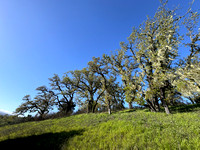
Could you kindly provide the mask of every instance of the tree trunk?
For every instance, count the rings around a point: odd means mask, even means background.
[[[87,113],[91,112],[90,111],[90,103],[89,101],[87,108]]]
[[[90,93],[90,96],[88,104],[88,108],[87,113],[89,113],[93,112],[94,98],[94,94],[91,90],[89,93]]]
[[[160,91],[161,97],[161,101],[165,110],[166,114],[170,114],[170,111],[167,104],[165,100],[165,88],[161,88]]]
[[[191,104],[195,104],[194,100],[190,97],[188,99],[193,103]]]
[[[108,114],[111,115],[111,108],[110,101],[108,101]]]
[[[168,109],[168,105],[165,104],[164,106],[166,114],[170,114],[169,107]]]
[[[148,104],[151,111],[153,112],[157,112],[159,108],[159,105],[157,105],[158,103],[158,99],[156,95],[155,94],[151,100],[148,99],[147,101],[147,105]],[[152,89],[153,85],[152,84],[153,77],[152,79],[153,74],[152,63],[150,62],[149,66],[150,64],[150,73],[151,74],[147,75],[147,80],[149,84],[150,89]]]
[[[149,108],[151,111],[152,112],[156,112],[156,110],[152,103],[149,99],[147,99],[147,103],[149,107]]]
[[[93,103],[92,113],[95,113],[96,108],[97,104],[97,103],[96,101],[94,105]]]
[[[163,106],[165,110],[166,114],[170,114],[170,111],[166,102],[165,101],[165,100],[162,101],[163,105]]]
[[[155,108],[158,113],[160,110],[160,106],[158,102],[158,98],[159,97],[155,96]]]
[[[87,113],[91,113],[92,111],[92,107],[93,103],[90,99],[89,101],[87,111]]]
[[[67,115],[68,115],[72,113],[74,109],[75,105],[71,99],[70,101],[66,102],[66,106],[64,110],[66,116]]]
[[[129,109],[133,109],[132,102],[127,103],[129,104]]]

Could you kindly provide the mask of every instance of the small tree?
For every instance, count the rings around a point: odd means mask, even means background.
[[[29,113],[33,112],[33,108],[35,107],[34,101],[32,101],[30,95],[26,95],[22,98],[23,102],[15,111],[15,113],[19,115],[23,115],[28,112]]]
[[[66,73],[62,80],[60,78],[56,73],[52,78],[49,78],[52,89],[51,89],[56,99],[54,100],[56,100],[55,104],[59,107],[60,112],[65,114],[66,115],[70,113],[71,114],[75,108],[76,104],[75,106],[74,97],[77,89],[74,85],[74,82]]]
[[[74,81],[74,85],[77,89],[77,99],[81,99],[82,102],[81,102],[83,105],[83,99],[85,99],[85,101],[87,104],[87,111],[88,113],[92,112],[94,113],[96,109],[96,107],[98,103],[98,101],[102,95],[104,91],[100,92],[98,92],[102,85],[100,77],[96,75],[87,68],[83,68],[85,69],[72,71],[70,73]]]
[[[139,74],[137,74],[138,65],[136,61],[131,57],[126,54],[126,49],[124,49],[124,43],[121,43],[121,45],[122,49],[117,51],[116,53],[111,55],[112,56],[104,55],[104,59],[105,59],[111,64],[112,70],[116,73],[121,76],[121,81],[122,79],[125,95],[125,99],[126,101],[129,105],[129,109],[133,109],[132,104],[136,99],[137,95],[138,97],[139,92],[142,88],[142,85]]]
[[[40,119],[44,119],[46,114],[48,114],[50,110],[54,109],[53,108],[54,102],[54,97],[52,93],[52,92],[49,91],[46,86],[41,86],[35,89],[40,92],[35,96],[34,100],[31,100],[30,95],[26,95],[23,99],[24,103],[23,103],[16,109],[15,113],[19,115],[23,115],[28,112],[29,113],[36,113],[37,116],[38,114]]]
[[[103,94],[104,100],[102,99],[107,106],[108,110],[108,113],[111,114],[111,106],[115,103],[117,103],[118,98],[116,98],[120,95],[117,93],[121,92],[120,89],[119,83],[116,82],[117,78],[115,73],[113,72],[112,71],[111,67],[108,62],[104,57],[102,59],[93,57],[93,61],[91,61],[87,64],[89,65],[89,70],[95,73],[101,77],[101,84],[102,82],[101,90],[105,93]]]

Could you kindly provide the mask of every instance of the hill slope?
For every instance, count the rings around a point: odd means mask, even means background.
[[[128,112],[126,111],[117,113],[110,115],[104,113],[98,114],[82,114],[59,119],[48,120],[37,122],[31,122],[8,126],[0,127],[0,147],[6,146],[8,149],[14,146],[17,149],[93,149],[144,149],[200,149],[200,111],[167,115],[163,113],[157,113],[147,112],[143,111]]]

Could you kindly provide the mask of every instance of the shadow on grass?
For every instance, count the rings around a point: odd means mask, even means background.
[[[21,138],[11,139],[0,142],[0,149],[10,150],[10,149],[29,150],[50,150],[60,150],[64,143],[65,145],[69,139],[70,138],[77,135],[81,135],[82,134],[84,130],[71,130],[73,131],[66,132],[52,133],[48,133],[39,135],[35,135]]]
[[[117,112],[118,113],[127,113],[136,111],[136,109],[125,109],[125,110]]]
[[[199,111],[200,109],[200,104],[189,104],[191,105],[187,105],[175,106],[177,107],[173,106],[170,108],[172,112],[176,112],[174,113],[178,112],[179,113],[190,112]]]

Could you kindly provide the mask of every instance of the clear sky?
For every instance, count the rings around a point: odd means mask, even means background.
[[[145,20],[147,15],[153,16],[159,5],[159,0],[16,0],[0,0],[0,110],[6,110],[12,112],[22,103],[23,96],[30,94],[33,98],[36,94],[35,89],[39,86],[49,84],[48,78],[52,77],[54,73],[61,75],[66,72],[71,70],[80,69],[87,66],[87,62],[91,60],[93,56],[98,57],[105,53],[108,54],[112,51],[119,48],[119,42],[126,41],[127,37],[131,34],[132,27],[137,26]],[[192,0],[169,0],[170,7],[176,6],[183,3],[187,4]],[[200,1],[196,0],[195,5],[198,9],[200,5]]]

